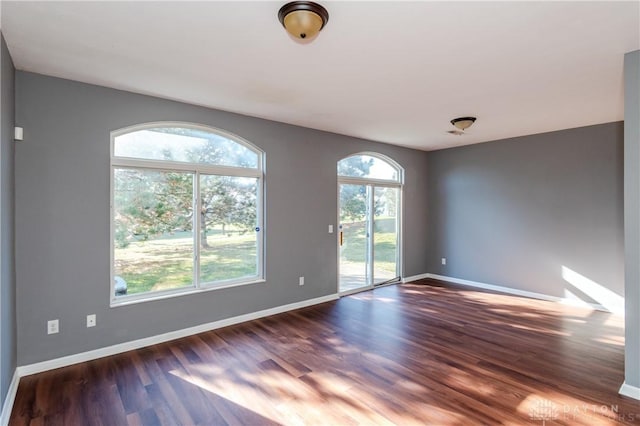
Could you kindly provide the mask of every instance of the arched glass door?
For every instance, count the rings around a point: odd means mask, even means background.
[[[363,153],[350,156],[338,162],[339,204],[339,292],[343,294],[372,288],[373,286],[400,280],[401,243],[400,227],[401,192],[403,173],[401,167],[391,160],[378,154],[370,153]]]

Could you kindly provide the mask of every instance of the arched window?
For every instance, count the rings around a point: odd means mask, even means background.
[[[342,178],[347,177],[361,180],[363,179],[375,181],[386,181],[401,184],[403,177],[402,168],[393,160],[380,154],[370,153],[363,153],[354,155],[344,158],[338,162],[338,176]]]
[[[392,159],[377,153],[358,153],[340,160],[337,165],[339,189],[338,199],[339,211],[339,251],[340,255],[339,270],[339,293],[344,294],[373,288],[374,286],[399,281],[401,276],[402,247],[401,240],[401,210],[403,169]]]
[[[111,220],[112,240],[112,304],[185,293],[205,289],[252,283],[263,279],[262,207],[263,203],[263,152],[238,136],[208,127],[183,123],[152,123],[112,132],[111,180],[112,184]]]

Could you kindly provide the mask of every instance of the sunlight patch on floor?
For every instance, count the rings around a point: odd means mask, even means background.
[[[469,374],[459,371],[452,371],[448,373],[447,382],[453,387],[463,389],[472,394],[479,394],[489,396],[496,394],[496,387],[490,381],[481,381]]]
[[[594,339],[594,341],[605,344],[607,344],[619,346],[624,346],[624,337],[620,336],[606,335]]]
[[[560,336],[569,336],[572,334],[571,333],[563,331],[551,329],[552,328],[546,328],[542,329],[537,327],[526,326],[521,324],[512,324],[509,324],[511,327],[523,330],[538,332],[542,332],[553,335]]]
[[[567,289],[564,289],[564,295],[563,299],[561,303],[569,305],[583,308],[587,309],[594,310],[593,306],[587,302],[582,299],[574,293]]]
[[[624,313],[624,298],[609,289],[598,283],[565,266],[562,266],[562,276],[564,280],[588,296],[611,312],[618,313]]]
[[[183,380],[204,390],[228,400],[254,413],[267,418],[272,421],[277,423],[278,415],[274,413],[270,413],[269,410],[262,406],[258,406],[256,398],[251,396],[255,395],[255,391],[249,387],[241,385],[226,379],[211,380],[211,378],[203,377],[202,375],[186,373],[180,370],[171,370],[171,374]]]
[[[375,301],[379,302],[388,303],[397,303],[398,301],[394,299],[390,298],[382,297],[375,297]]]
[[[237,373],[240,380],[234,381],[218,377],[206,366],[191,366],[190,371],[172,370],[171,374],[189,383],[275,422],[287,419],[289,424],[307,424],[311,421],[329,424],[348,424],[352,423],[386,425],[397,424],[375,410],[386,393],[391,389],[371,389],[359,387],[357,380],[328,371],[310,373],[298,378],[276,371],[252,372],[241,371]],[[408,401],[406,411],[395,413],[403,424],[423,424],[425,418],[439,420],[439,424],[460,424],[466,418],[462,415],[435,405],[421,403],[413,407],[413,403]],[[419,384],[404,380],[398,387],[418,393],[425,390]],[[327,417],[326,404],[331,404],[335,417]],[[304,413],[303,419],[299,413]]]

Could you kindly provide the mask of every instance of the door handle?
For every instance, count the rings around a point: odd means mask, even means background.
[[[343,244],[343,231],[340,231],[339,240],[339,245],[342,246]]]

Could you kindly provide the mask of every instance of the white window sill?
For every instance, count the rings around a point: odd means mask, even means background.
[[[146,293],[138,295],[124,296],[111,300],[110,305],[111,308],[136,304],[141,303],[166,299],[195,294],[233,287],[257,284],[266,282],[266,280],[262,278],[258,278],[251,281],[244,281],[225,283],[197,288],[188,288],[172,290],[155,294],[153,293]]]

